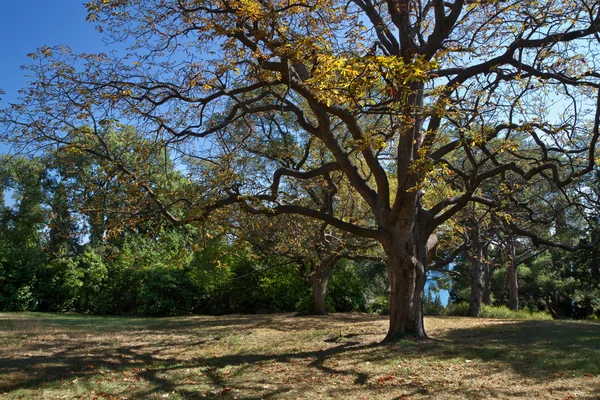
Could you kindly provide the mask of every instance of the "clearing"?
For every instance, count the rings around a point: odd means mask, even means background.
[[[386,332],[387,318],[365,314],[338,314],[322,317],[298,317],[290,314],[260,315],[198,316],[165,318],[100,317],[62,314],[0,313],[0,399],[134,399],[157,398],[182,399],[331,399],[481,399],[485,398],[600,399],[600,324],[585,322],[475,319],[455,317],[432,317],[426,319],[426,326],[432,340],[422,343],[403,341],[388,345],[378,344]]]

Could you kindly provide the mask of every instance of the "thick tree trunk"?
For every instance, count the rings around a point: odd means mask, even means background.
[[[391,291],[390,306],[390,323],[388,332],[385,339],[387,341],[403,338],[413,338],[419,340],[427,338],[424,327],[422,308],[422,302],[425,279],[425,274],[422,267],[415,267],[414,261],[406,260],[388,268],[388,273]]]
[[[509,302],[509,308],[512,310],[519,310],[518,288],[517,265],[515,245],[511,242],[509,245],[509,255],[508,278]]]
[[[326,293],[328,284],[328,280],[331,272],[332,264],[324,262],[317,269],[310,277],[310,283],[312,290],[312,298],[313,302],[312,315],[327,315],[326,304]]]
[[[476,317],[480,316],[483,297],[483,250],[481,245],[478,245],[474,250],[475,254],[470,257],[471,261],[471,292],[468,313],[469,316]]]
[[[413,233],[408,239],[400,241],[386,249],[388,264],[388,275],[390,283],[390,326],[385,341],[391,341],[403,338],[422,340],[427,338],[424,327],[423,314],[423,296],[426,279],[425,266],[427,255],[427,238],[421,238]]]
[[[388,332],[384,340],[389,341],[404,338],[420,340],[426,339],[423,316],[423,297],[426,278],[426,266],[428,251],[428,242],[434,247],[436,240],[429,241],[432,232],[427,230],[433,216],[426,213],[422,207],[422,192],[416,189],[419,182],[423,177],[421,172],[414,172],[415,162],[419,157],[419,146],[423,141],[423,119],[420,114],[424,104],[424,85],[421,81],[406,86],[407,101],[404,115],[414,115],[413,123],[407,123],[399,136],[397,151],[397,173],[398,191],[392,208],[394,216],[376,209],[377,218],[386,232],[386,238],[381,242],[387,258],[390,287],[390,319]],[[434,251],[429,252],[432,256]]]

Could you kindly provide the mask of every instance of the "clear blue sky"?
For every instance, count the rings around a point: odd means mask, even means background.
[[[0,86],[6,93],[0,102],[0,107],[4,108],[10,102],[15,102],[17,95],[17,90],[25,86],[26,80],[23,71],[20,67],[31,62],[27,55],[42,46],[68,45],[76,52],[108,52],[108,47],[103,44],[101,34],[95,30],[94,25],[85,21],[86,11],[82,0],[0,0]]]

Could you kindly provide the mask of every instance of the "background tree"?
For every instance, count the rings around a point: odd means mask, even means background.
[[[311,313],[315,315],[327,315],[326,296],[329,279],[333,269],[340,260],[373,260],[382,259],[375,254],[378,249],[375,242],[358,239],[342,231],[336,230],[324,223],[318,223],[317,221],[290,215],[283,215],[275,218],[253,218],[244,225],[240,225],[241,235],[246,241],[250,242],[255,249],[265,256],[275,256],[291,260],[296,266],[300,275],[311,287],[312,304]]]
[[[2,256],[0,267],[0,307],[6,310],[14,311],[29,309],[35,306],[36,270],[44,263],[45,257],[42,250],[43,244],[43,238],[41,230],[46,220],[46,214],[43,209],[44,195],[42,184],[45,174],[45,170],[37,160],[30,160],[19,157],[2,157],[2,192],[13,193],[14,203],[11,207],[3,204],[2,211]]]
[[[249,212],[271,215],[290,213],[315,218],[354,235],[379,241],[386,256],[391,288],[390,324],[387,340],[401,336],[426,337],[421,314],[428,240],[435,230],[472,201],[498,208],[503,203],[477,191],[488,179],[510,180],[525,184],[538,175],[560,190],[594,169],[598,126],[598,76],[595,72],[599,5],[593,2],[521,1],[517,2],[461,1],[424,3],[320,0],[312,3],[241,1],[166,1],[104,0],[88,2],[89,17],[110,38],[131,43],[127,57],[115,60],[105,55],[74,56],[65,48],[43,48],[31,56],[39,59],[29,70],[34,77],[21,102],[3,113],[7,134],[14,139],[54,144],[94,154],[115,169],[173,223],[184,224],[203,219],[214,209],[241,202]],[[304,188],[299,183],[318,179],[337,170],[369,210],[368,225],[355,223],[296,202],[296,196],[287,197],[290,188]],[[326,155],[290,169],[270,161],[286,154],[258,154],[251,150],[268,134],[255,124],[253,116],[266,116],[274,121],[292,117],[297,127],[290,137],[301,150],[318,146]],[[210,164],[210,173],[202,176],[204,191],[193,185],[191,191],[168,194],[141,168],[149,149],[168,149],[181,170],[194,174],[194,165],[188,158]],[[132,143],[129,157],[103,145],[106,136],[100,122],[127,119],[148,141]],[[447,182],[442,198],[432,206],[424,207],[423,198],[432,179]],[[239,124],[250,124],[251,136],[240,132]],[[552,110],[557,102],[565,112],[556,114]],[[528,137],[515,142],[515,133]],[[459,150],[467,157],[452,157]]]

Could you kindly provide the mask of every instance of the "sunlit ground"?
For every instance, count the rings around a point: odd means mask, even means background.
[[[323,317],[298,317],[291,315],[200,316],[156,319],[22,313],[0,313],[0,398],[45,399],[133,399],[156,398],[187,399],[221,398],[240,399],[426,399],[482,399],[486,398],[600,399],[600,324],[576,322],[488,320],[453,317],[428,318],[425,323],[432,340],[422,343],[403,341],[388,345],[379,345],[387,326],[386,318],[363,314],[339,314]]]

